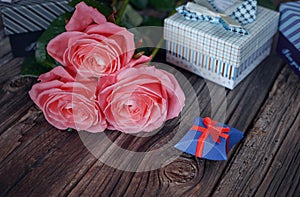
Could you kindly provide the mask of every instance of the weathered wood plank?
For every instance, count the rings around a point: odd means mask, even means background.
[[[1,69],[0,76],[0,84],[3,83],[8,80],[13,78],[21,73],[21,66],[23,62],[23,58],[13,58],[13,57],[11,53],[9,53],[7,54],[1,58],[0,59],[0,71]]]
[[[1,48],[0,53],[0,57],[1,57],[10,52],[11,50],[10,41],[9,43],[9,38],[7,37],[1,38],[1,31],[0,33],[0,50]]]
[[[265,194],[265,196],[277,196],[281,195],[290,196],[296,196],[300,194],[300,175],[299,171],[300,161],[299,151],[300,143],[299,135],[300,127],[300,123],[299,108],[298,110],[298,114],[297,118],[292,126],[288,132],[273,161],[262,183],[255,194]],[[297,100],[299,101],[299,96]]]
[[[12,78],[20,74],[21,69],[21,65],[23,60],[22,58],[14,58],[11,51],[11,47],[9,39],[9,37],[5,35],[3,27],[2,18],[0,13],[0,16],[0,63],[0,71],[1,69],[0,76],[0,84],[6,81],[7,80]]]
[[[16,77],[16,78],[4,84],[0,90],[0,104],[1,108],[0,113],[0,135],[13,123],[17,121],[29,108],[32,104],[30,100],[29,96],[27,92],[31,89],[31,87],[35,80],[32,78],[25,77],[19,78],[21,77]]]
[[[137,173],[132,176],[133,173],[118,171],[112,176],[111,171],[97,170],[100,167],[96,165],[91,168],[92,174],[86,174],[76,187],[72,190],[71,195],[86,194],[92,194],[96,195],[103,194],[111,194],[131,196],[133,193],[137,196],[146,195],[172,195],[193,194],[197,195],[199,194],[208,195],[213,191],[214,187],[226,166],[226,162],[222,162],[206,161],[185,155],[183,155],[165,167],[154,171],[142,173]],[[267,60],[264,65],[260,67],[240,86],[234,91],[228,93],[229,112],[232,114],[238,113],[240,116],[231,116],[226,119],[232,124],[242,130],[248,128],[263,102],[276,76],[281,64],[280,59],[273,57]],[[199,96],[206,91],[199,82],[193,85],[202,87],[198,90],[200,105],[205,106],[209,105],[209,101],[206,100],[208,96]],[[100,184],[95,188],[94,183],[103,183],[103,177],[109,177],[110,185]],[[209,107],[204,107],[201,113],[205,115],[209,115],[210,111]],[[244,123],[237,120],[242,117]],[[257,99],[250,99],[254,94]],[[250,107],[246,104],[250,102]],[[135,186],[140,183],[139,187]],[[215,96],[219,92],[215,92]],[[87,181],[92,179],[92,182]],[[246,86],[248,89],[246,92]]]
[[[24,117],[4,133],[5,139],[15,139],[17,146],[12,148],[15,150],[3,159],[0,164],[0,189],[4,195],[9,191],[17,195],[29,194],[33,190],[38,190],[37,193],[42,194],[45,192],[50,195],[55,195],[58,193],[52,193],[53,189],[52,187],[63,189],[70,182],[72,182],[73,178],[84,172],[84,168],[88,168],[90,160],[96,160],[85,148],[76,134],[76,132],[63,132],[58,130],[47,124],[41,112],[33,107]],[[60,175],[49,179],[49,174],[51,175],[54,171],[59,172]],[[43,189],[33,186],[37,186],[40,184],[44,185]],[[73,159],[74,157],[81,158],[75,161]],[[11,145],[7,141],[5,144]],[[71,178],[67,179],[69,174]],[[75,166],[75,172],[73,170]]]
[[[1,68],[4,64],[6,64],[14,58],[12,53],[9,53],[0,57],[0,64]]]
[[[13,113],[15,110],[16,114],[8,114],[6,113],[2,116],[15,117],[16,124],[11,125],[11,121],[3,121],[3,128],[6,127],[2,134],[3,138],[2,143],[8,146],[8,150],[2,149],[1,155],[3,155],[0,161],[1,181],[1,188],[2,194],[9,192],[16,194],[32,193],[42,193],[46,191],[53,195],[60,191],[66,193],[76,184],[76,180],[80,180],[80,174],[85,174],[90,165],[96,161],[95,157],[89,153],[80,140],[76,133],[69,137],[69,132],[60,132],[50,126],[46,122],[39,111],[33,108],[26,114],[19,118],[20,112],[17,111],[18,106],[13,105],[14,103],[18,104],[21,97],[13,97],[10,90],[13,83],[12,83],[2,90],[2,103],[6,106],[11,106]],[[16,86],[13,92],[20,92],[27,96],[24,102],[31,106],[32,104],[28,97],[27,92],[29,90]],[[44,184],[42,186],[49,185],[43,182],[37,180],[44,178],[51,183],[51,187],[39,187],[31,188],[32,185]],[[56,150],[60,143],[66,155],[58,154]],[[50,174],[50,178],[53,172],[48,169],[56,171],[53,178],[48,179],[46,175]],[[120,135],[116,132],[110,132],[109,136],[113,139],[115,135]],[[65,178],[57,180],[57,175],[58,171]],[[15,139],[8,143],[6,139]],[[38,181],[31,185],[31,180]],[[21,160],[15,161],[16,158],[24,158]],[[63,159],[69,157],[71,161]],[[44,167],[39,167],[41,162]],[[105,150],[105,142],[102,145]],[[47,158],[51,158],[49,162],[49,164]],[[97,142],[101,143],[101,139]],[[75,163],[79,165],[71,165]],[[16,165],[19,168],[15,169]]]
[[[2,65],[7,62],[7,59],[11,60],[13,58],[11,52],[11,47],[9,39],[9,37],[5,35],[3,27],[2,18],[0,13],[0,50],[0,70],[2,66]],[[8,58],[9,57],[11,58]]]
[[[39,111],[32,108],[30,112],[21,115],[15,122],[8,122],[3,124],[4,128],[2,135],[10,139],[16,137],[17,145],[10,144],[3,140],[3,145],[7,144],[10,148],[3,153],[4,157],[0,162],[0,187],[3,195],[39,195],[43,194],[54,195],[67,195],[76,196],[80,194],[85,195],[124,195],[128,196],[155,195],[165,195],[200,194],[207,195],[211,193],[226,166],[227,162],[206,161],[184,154],[161,169],[148,172],[126,172],[112,168],[98,161],[86,148],[77,134],[56,130],[47,123]],[[281,66],[282,62],[274,56],[269,58],[257,69],[234,91],[229,91],[224,95],[219,93],[216,88],[212,88],[212,95],[217,97],[217,105],[221,105],[224,96],[228,95],[228,116],[225,121],[242,130],[248,128],[263,102]],[[177,126],[179,120],[175,119],[166,124],[164,129],[154,136],[146,137],[136,137],[107,130],[106,135],[117,145],[129,150],[141,152],[155,150],[174,138],[174,133],[179,132]],[[197,93],[202,116],[210,115],[211,111],[209,93],[204,80],[193,75],[185,73],[187,77],[191,76],[190,80]],[[101,140],[101,136],[93,133],[92,139],[101,145],[99,155],[109,153],[113,148],[107,140]],[[120,160],[124,160],[125,168],[131,158],[126,155],[118,155]],[[185,114],[182,121],[194,121],[192,115]],[[140,166],[140,161],[135,161],[129,164]],[[12,105],[9,99],[4,99],[7,106]],[[6,90],[1,95],[7,95]],[[244,123],[238,122],[240,118]],[[254,94],[256,99],[251,99]],[[240,116],[234,116],[237,112]],[[177,152],[173,147],[172,151]],[[249,101],[252,106],[248,106]],[[181,131],[183,135],[186,131]],[[33,104],[27,100],[28,103]]]
[[[287,66],[281,73],[274,86],[266,103],[262,109],[253,127],[235,155],[235,159],[231,161],[214,195],[219,196],[255,195],[264,196],[295,196],[299,195],[299,186],[300,174],[299,172],[300,160],[299,156],[300,148],[299,144],[300,140],[299,130],[300,132],[300,80]]]

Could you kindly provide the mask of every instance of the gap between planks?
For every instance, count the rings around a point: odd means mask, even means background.
[[[111,168],[99,162],[95,163],[96,158],[88,152],[79,139],[78,135],[59,131],[49,128],[43,131],[43,137],[36,137],[39,142],[39,146],[31,146],[34,144],[29,144],[24,151],[20,150],[16,151],[11,159],[25,154],[33,148],[38,147],[38,149],[33,151],[30,158],[27,157],[26,163],[14,163],[4,166],[7,172],[18,171],[18,173],[23,174],[22,179],[18,180],[19,175],[17,174],[10,177],[10,181],[6,181],[6,186],[11,188],[5,191],[7,195],[27,194],[36,195],[47,192],[52,195],[59,194],[64,195],[68,194],[73,195],[82,194],[95,195],[100,194],[125,195],[130,196],[133,192],[137,196],[155,194],[159,195],[166,194],[174,195],[201,193],[204,195],[208,195],[214,187],[226,166],[226,162],[221,162],[206,161],[184,154],[172,163],[158,170],[141,173],[135,173],[125,172]],[[244,82],[233,91],[228,93],[230,116],[226,120],[241,130],[248,128],[267,95],[280,68],[282,63],[279,59],[273,56],[264,61]],[[200,78],[188,74],[185,76],[191,76],[193,85],[199,96],[200,106],[208,106],[211,100],[199,95],[207,95],[207,89]],[[28,137],[36,135],[39,130],[43,128],[43,124],[48,124],[42,117],[32,122],[33,126]],[[132,137],[121,134],[116,135],[108,132],[108,135],[112,137],[112,140],[118,142],[129,141]],[[153,141],[148,144],[150,150],[172,137],[167,131],[165,137],[158,142]],[[253,93],[258,94],[257,98],[253,99],[252,108],[246,105]],[[208,107],[203,107],[201,114],[203,116],[209,115],[211,109]],[[11,126],[12,131],[20,126],[17,124]],[[133,143],[127,147],[137,149]],[[243,110],[247,110],[249,114],[242,114]],[[19,169],[15,169],[15,164],[19,164]],[[234,116],[235,112],[241,114],[240,116]],[[44,156],[46,150],[52,150]],[[245,122],[238,122],[239,117]],[[26,165],[31,169],[26,171]],[[141,143],[135,140],[136,145]],[[141,186],[136,188],[137,183]],[[9,175],[4,174],[3,178]],[[243,91],[248,87],[248,91]],[[218,95],[218,91],[213,94]],[[141,147],[141,151],[146,147]],[[33,189],[32,185],[37,185]],[[54,132],[58,132],[55,134],[50,134]],[[47,139],[48,137],[48,141],[42,142]],[[53,140],[52,144],[49,141]],[[22,171],[24,167],[25,172]]]
[[[229,164],[213,196],[235,196],[242,195],[281,196],[293,196],[299,194],[299,181],[300,177],[299,170],[300,160],[299,155],[300,147],[299,145],[300,137],[299,133],[300,129],[300,90],[300,79],[287,67],[285,67],[274,85],[267,101],[263,107],[247,137],[243,142],[236,154],[234,159]]]

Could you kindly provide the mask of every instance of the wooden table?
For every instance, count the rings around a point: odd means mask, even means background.
[[[300,158],[299,150],[300,136],[300,79],[274,53],[261,63],[259,67],[237,87],[232,91],[226,90],[222,94],[213,87],[210,91],[212,97],[208,96],[208,84],[203,79],[185,71],[180,70],[192,85],[196,93],[200,111],[202,117],[211,115],[210,105],[212,98],[221,99],[226,97],[227,105],[225,123],[244,131],[245,138],[230,151],[228,161],[210,161],[183,154],[170,147],[171,152],[178,153],[176,157],[158,169],[147,171],[134,172],[117,169],[98,160],[89,150],[78,132],[59,131],[47,123],[42,113],[29,98],[28,92],[36,79],[26,76],[18,77],[23,59],[12,56],[8,39],[1,30],[0,53],[0,109],[0,196],[7,196],[108,196],[219,196],[254,196],[300,196],[299,170]],[[149,152],[159,148],[170,141],[178,130],[178,118],[168,122],[162,130],[150,137],[139,137],[127,135],[116,131],[105,131],[106,135],[113,143],[124,149],[140,152]],[[99,139],[103,153],[111,151],[111,145]],[[129,161],[125,154],[115,161]],[[185,118],[194,119],[186,113]],[[139,161],[134,161],[135,165],[140,166]]]

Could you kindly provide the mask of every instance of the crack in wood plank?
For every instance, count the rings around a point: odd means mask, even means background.
[[[57,130],[48,125],[44,118],[40,116],[33,124],[28,135],[32,139],[31,143],[16,149],[10,159],[24,157],[25,161],[8,162],[0,161],[0,165],[5,164],[1,173],[1,188],[5,190],[7,195],[26,194],[30,195],[45,194],[54,195],[58,194],[65,195],[102,195],[106,194],[131,196],[134,192],[135,196],[148,195],[196,195],[200,194],[209,195],[226,167],[226,162],[207,161],[184,154],[168,165],[160,169],[147,172],[141,172],[137,173],[120,171],[112,168],[98,161],[86,148],[77,134]],[[277,57],[270,57],[259,67],[234,91],[227,91],[228,99],[231,104],[228,109],[230,114],[240,113],[240,117],[232,115],[225,119],[238,128],[248,128],[272,85],[282,64]],[[106,132],[113,142],[134,151],[149,151],[154,150],[170,140],[173,136],[172,130],[177,130],[177,120],[172,120],[161,134],[147,139],[139,138],[113,132]],[[191,74],[185,73],[187,77],[191,76],[191,82],[198,95],[198,99],[202,117],[211,114],[210,101],[207,86],[203,80]],[[97,139],[99,143],[103,143],[102,149],[109,152],[109,143]],[[9,129],[14,130],[20,127],[20,123],[9,124]],[[211,93],[218,98],[224,97],[214,88]],[[252,102],[253,106],[246,105],[253,94],[258,95]],[[184,121],[195,118],[188,115],[183,116]],[[42,132],[45,137],[40,137],[39,131],[46,127]],[[126,155],[120,155],[120,159],[123,158],[126,165]],[[28,118],[18,117],[25,122]],[[8,98],[6,91],[2,95]],[[6,99],[6,104],[10,105],[10,101]],[[238,119],[242,119],[245,123],[240,123]],[[139,166],[139,160],[133,164]],[[223,102],[221,98],[217,106]],[[178,169],[180,162],[183,166]],[[24,139],[23,144],[29,139]],[[234,150],[229,155],[230,159]],[[27,157],[26,152],[31,152]],[[99,156],[103,153],[99,150]],[[243,92],[247,87],[248,91]],[[24,91],[21,87],[20,92]]]
[[[279,77],[274,85],[267,101],[263,107],[254,125],[249,134],[236,154],[236,157],[227,168],[213,196],[227,196],[250,195],[274,196],[279,195],[292,196],[299,189],[298,185],[300,177],[296,170],[300,163],[299,156],[299,143],[300,137],[299,133],[300,129],[300,91],[300,79],[287,68],[284,68]],[[295,177],[285,175],[287,173],[295,174]],[[284,182],[292,184],[287,188]],[[299,180],[295,185],[293,180]],[[288,190],[293,186],[294,190]],[[274,177],[278,181],[273,181]]]

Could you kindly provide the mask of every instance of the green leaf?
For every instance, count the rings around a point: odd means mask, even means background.
[[[156,9],[164,11],[170,11],[174,9],[175,9],[176,5],[176,0],[149,0],[149,2],[150,6]]]
[[[34,57],[26,57],[22,65],[21,74],[24,75],[30,75],[39,76],[39,75],[47,72],[51,70],[53,68],[45,66],[37,63]]]
[[[123,25],[127,28],[131,28],[136,27],[142,24],[143,20],[142,16],[128,4],[129,5],[127,5],[122,18],[121,21],[122,25]]]
[[[145,16],[143,17],[144,19],[142,25],[145,26],[163,26],[163,19],[158,18],[149,16]]]
[[[148,0],[130,0],[131,5],[132,5],[134,8],[139,9],[141,10],[146,8],[148,3]]]
[[[35,56],[37,63],[38,63],[47,67],[53,68],[53,67],[57,66],[57,64],[53,58],[49,56],[47,52],[46,47],[50,40],[57,36],[58,35],[66,31],[65,29],[66,21],[69,20],[72,14],[70,13],[66,13],[54,20],[48,28],[41,36],[38,40],[37,43],[36,47]]]
[[[113,9],[111,7],[108,2],[101,0],[73,0],[68,4],[73,7],[74,7],[79,3],[83,1],[84,2],[88,5],[93,7],[97,9],[100,12],[107,18],[113,13]]]
[[[272,0],[258,0],[258,5],[260,5],[267,8],[274,10],[276,9],[276,6]]]

